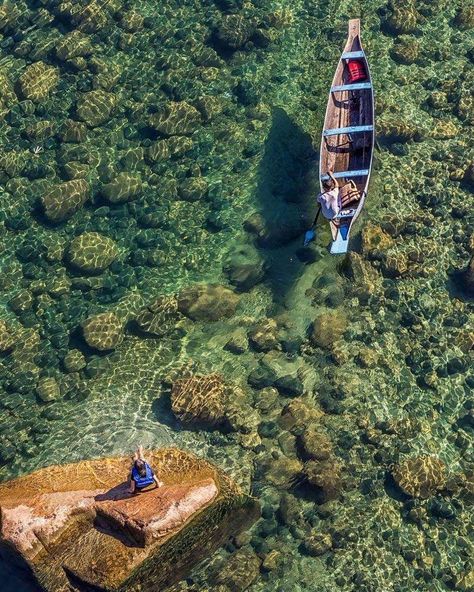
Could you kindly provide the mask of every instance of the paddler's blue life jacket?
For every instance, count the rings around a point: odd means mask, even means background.
[[[133,466],[132,471],[132,477],[135,483],[137,488],[140,489],[148,486],[154,483],[154,474],[150,466],[146,463],[144,463],[146,472],[144,476],[141,476],[135,466]]]

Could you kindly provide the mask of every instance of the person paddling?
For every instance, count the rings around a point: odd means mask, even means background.
[[[328,179],[322,182],[323,191],[317,195],[317,201],[320,205],[313,223],[310,229],[306,231],[304,241],[304,246],[307,246],[315,237],[315,229],[316,223],[321,212],[326,219],[335,221],[342,208],[352,202],[360,200],[360,195],[354,182],[352,180],[340,186],[331,169],[327,171]]]
[[[137,493],[154,484],[156,488],[163,485],[163,483],[159,481],[152,469],[144,457],[143,447],[140,445],[134,455],[133,462],[129,478],[129,493],[133,494]]]

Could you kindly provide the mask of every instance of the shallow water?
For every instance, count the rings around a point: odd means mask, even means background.
[[[6,321],[16,344],[1,355],[0,476],[6,479],[48,464],[129,452],[139,442],[148,447],[172,444],[201,453],[221,465],[263,501],[264,517],[253,529],[250,545],[263,558],[276,548],[284,557],[273,570],[263,569],[249,591],[348,590],[390,592],[468,590],[472,496],[467,486],[435,493],[427,500],[410,500],[392,483],[392,467],[410,456],[435,455],[445,462],[451,476],[472,476],[472,297],[463,290],[457,271],[466,267],[473,247],[472,187],[463,175],[474,156],[472,141],[473,18],[462,2],[316,2],[312,1],[196,2],[98,2],[105,20],[84,33],[84,54],[61,60],[55,48],[75,26],[55,1],[5,3],[0,17],[2,78],[0,136],[6,156],[0,155],[3,231],[0,236],[1,290],[0,318]],[[330,81],[346,36],[347,18],[362,17],[362,33],[375,85],[379,142],[368,200],[352,241],[371,277],[349,279],[341,258],[328,255],[329,230],[321,223],[311,249],[301,250],[304,230],[314,217],[319,140]],[[335,499],[323,505],[296,469],[288,483],[275,484],[267,460],[282,457],[298,463],[303,426],[285,427],[278,418],[291,399],[279,392],[269,407],[262,409],[262,391],[249,385],[247,378],[261,363],[276,367],[277,376],[300,376],[304,389],[301,399],[332,444],[334,457],[343,468],[344,484]],[[130,324],[140,310],[160,296],[175,294],[193,283],[230,285],[229,262],[242,250],[241,261],[265,268],[264,280],[243,291],[234,315],[214,322],[183,321],[181,328],[153,339],[137,333]],[[243,387],[254,445],[242,434],[186,429],[170,410],[168,376],[189,372],[221,372],[227,382]],[[200,122],[178,137],[190,138],[186,152],[153,161],[146,151],[169,134],[152,129],[149,118],[171,101],[185,101],[201,110]],[[92,195],[69,219],[53,225],[38,202],[47,190],[72,177],[71,166],[82,170]],[[93,275],[73,269],[66,252],[73,237],[95,231],[115,241],[119,254],[107,270]],[[98,353],[84,343],[79,327],[87,317],[113,310],[125,326],[123,341],[111,352]],[[231,333],[240,328],[249,333],[265,318],[277,319],[278,340],[268,353],[251,346],[238,355],[225,348]],[[57,69],[58,81],[41,99],[29,100],[20,80],[29,64],[40,61]],[[121,172],[140,179],[140,193],[124,203],[108,203],[101,189]],[[326,348],[308,340],[315,317],[333,310],[345,328]],[[114,105],[95,126],[79,113],[78,99],[99,88]],[[224,549],[177,590],[201,590],[212,585],[215,570],[234,548]],[[305,542],[314,531],[330,535],[332,544],[316,558],[305,552]],[[61,393],[51,402],[41,402],[36,389],[43,377],[55,377]],[[63,360],[72,348],[83,352],[85,368],[67,372]],[[85,120],[77,144],[64,135],[65,119]],[[222,27],[231,14],[242,17],[240,38]],[[278,506],[286,494],[294,505],[293,519],[284,521]],[[247,230],[253,213],[259,212],[260,240]],[[192,197],[186,191],[188,179],[197,179],[205,189]],[[4,576],[8,590],[29,589],[11,574]],[[384,236],[380,250],[369,242],[370,235]],[[52,122],[45,133],[33,127],[43,120]],[[207,112],[202,97],[217,98]]]

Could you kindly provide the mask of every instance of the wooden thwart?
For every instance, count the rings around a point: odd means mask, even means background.
[[[352,59],[363,58],[365,55],[364,51],[350,51],[348,52],[344,52],[341,57],[341,59]]]
[[[332,93],[337,92],[360,90],[371,89],[373,85],[369,82],[365,82],[363,83],[357,83],[340,85],[332,87],[331,90]]]
[[[370,173],[368,169],[360,169],[362,170],[346,171],[342,171],[333,173],[334,178],[349,178],[366,176]],[[330,178],[329,175],[325,174],[321,176],[321,180],[326,180]]]
[[[373,125],[364,125],[360,126],[355,126],[343,127],[339,128],[327,129],[322,132],[325,137],[336,135],[348,134],[355,133],[359,133],[373,131]]]

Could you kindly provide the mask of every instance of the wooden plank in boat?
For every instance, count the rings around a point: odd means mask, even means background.
[[[331,92],[341,92],[346,91],[371,89],[373,85],[369,82],[365,82],[363,83],[359,83],[347,84],[335,86],[331,88]]]
[[[327,129],[322,132],[325,137],[329,136],[347,134],[355,133],[359,133],[373,131],[373,125],[363,125],[361,126],[353,126],[338,128]]]
[[[341,59],[354,59],[366,57],[364,51],[350,51],[348,52],[344,52],[341,57]]]
[[[370,173],[368,169],[360,169],[362,170],[346,171],[342,171],[333,173],[334,178],[349,178],[366,176]],[[329,175],[325,174],[321,176],[321,180],[326,180],[330,178]]]

